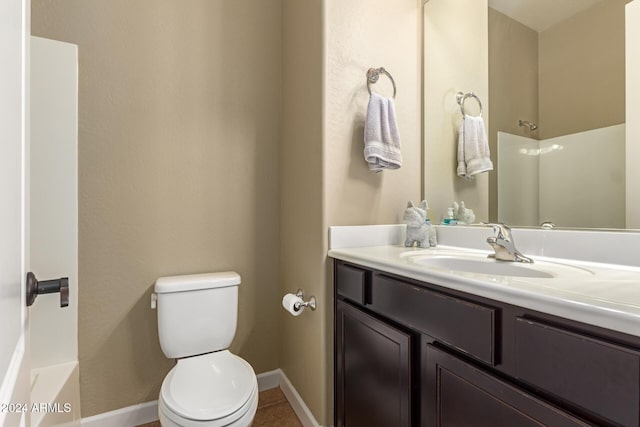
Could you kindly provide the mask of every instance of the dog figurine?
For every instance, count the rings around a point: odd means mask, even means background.
[[[424,199],[419,206],[415,206],[412,201],[408,202],[406,210],[404,211],[403,220],[407,227],[407,233],[405,243],[405,247],[412,247],[417,243],[419,247],[424,248],[434,247],[437,245],[435,229],[431,225],[426,223],[426,212],[428,209],[428,204]]]

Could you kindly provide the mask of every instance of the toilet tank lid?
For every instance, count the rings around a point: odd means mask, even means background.
[[[156,293],[167,293],[188,291],[208,289],[233,286],[239,285],[241,281],[239,274],[232,271],[200,274],[161,277],[156,280],[154,289]]]

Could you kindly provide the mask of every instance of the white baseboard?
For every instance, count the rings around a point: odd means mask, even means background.
[[[291,406],[304,427],[321,427],[317,421],[297,391],[282,370],[278,369],[280,372],[280,387]]]
[[[80,425],[80,398],[79,369],[77,360],[70,362],[31,369],[31,398],[32,402],[70,403],[71,412],[34,412],[31,416],[31,426],[35,427],[48,426],[61,426],[76,427]]]
[[[281,377],[283,374],[282,370],[278,369],[266,372],[257,375],[258,387],[260,392],[278,387],[281,382]]]
[[[133,427],[158,420],[158,400],[135,405],[81,419],[81,427]],[[280,387],[304,427],[320,427],[314,416],[309,409],[284,373],[280,368],[275,370],[263,373],[257,375],[258,385],[259,391],[262,391]]]
[[[158,402],[157,401],[148,402],[127,407],[81,419],[81,427],[133,427],[158,420]]]

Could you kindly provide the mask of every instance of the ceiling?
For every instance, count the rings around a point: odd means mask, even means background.
[[[544,30],[559,22],[561,22],[581,11],[589,8],[595,4],[603,0],[489,0],[489,6],[533,29],[539,32]]]

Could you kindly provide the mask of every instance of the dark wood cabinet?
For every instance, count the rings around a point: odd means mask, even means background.
[[[411,335],[371,316],[343,301],[337,301],[336,308],[336,381],[336,426],[402,427],[411,425]]]
[[[444,427],[472,426],[477,427],[580,426],[590,425],[571,414],[556,407],[461,359],[435,347],[427,343],[423,350],[422,413],[422,425]]]
[[[640,352],[610,342],[573,332],[544,323],[527,319],[516,318],[516,339],[515,354],[516,358],[515,377],[544,392],[550,393],[557,397],[622,425],[636,426],[640,425],[640,414],[638,410],[640,399]]]
[[[335,296],[335,425],[348,427],[445,426],[640,426],[640,337],[621,333],[527,309],[336,260],[334,264]]]
[[[492,365],[496,363],[495,344],[496,318],[499,310],[494,307],[479,304],[469,300],[429,290],[384,274],[373,274],[371,280],[371,292],[369,308],[393,320],[407,325],[421,333],[429,335],[473,357]]]

